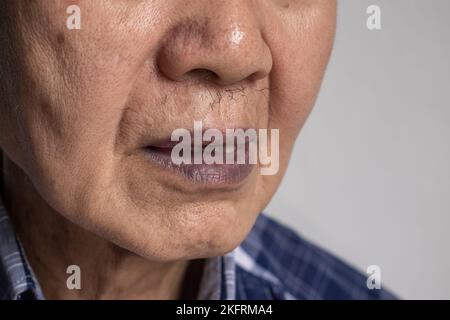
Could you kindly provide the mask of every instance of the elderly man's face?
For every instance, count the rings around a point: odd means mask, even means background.
[[[314,103],[332,46],[336,11],[334,0],[152,0],[37,0],[33,1],[9,1],[2,10],[10,17],[8,30],[10,49],[3,48],[0,130],[0,144],[5,154],[25,172],[42,198],[55,210],[74,222],[110,240],[147,258],[161,261],[220,255],[237,246],[246,236],[260,211],[266,206],[282,178],[295,139]],[[176,128],[192,129],[194,120],[203,121],[203,128],[253,128],[280,129],[280,169],[277,175],[262,176],[257,165],[237,178],[236,173],[225,171],[225,178],[207,180],[201,170],[199,179],[167,167],[152,158]],[[68,5],[77,4],[81,10],[81,30],[69,30],[66,25]]]

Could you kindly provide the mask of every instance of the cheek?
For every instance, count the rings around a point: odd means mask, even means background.
[[[42,30],[34,32],[28,31],[21,44],[23,54],[20,63],[23,82],[21,86],[23,90],[21,105],[24,106],[19,114],[23,129],[22,139],[25,146],[32,146],[35,163],[49,162],[48,156],[52,158],[53,164],[61,159],[67,166],[76,162],[76,167],[82,166],[83,160],[100,155],[99,149],[112,151],[118,125],[139,64],[139,58],[145,55],[144,49],[129,45],[134,50],[131,54],[126,46],[114,45],[105,46],[106,43],[113,43],[125,35],[118,32],[113,34],[107,31],[101,42],[97,41],[97,33],[91,35],[88,31],[78,34],[67,30],[60,20],[60,24],[51,25],[44,36]],[[136,59],[126,59],[125,51]],[[87,16],[84,23],[90,23]]]
[[[114,167],[114,147],[118,124],[130,87],[130,66],[106,52],[104,56],[89,50],[84,57],[76,52],[68,49],[74,45],[69,36],[62,47],[43,47],[38,42],[26,43],[26,47],[31,49],[28,54],[23,55],[21,66],[22,75],[20,104],[21,108],[17,114],[19,126],[14,130],[20,134],[19,141],[22,146],[18,163],[31,179],[39,192],[55,210],[74,216],[76,211],[90,211],[76,209],[80,203],[90,202],[85,199],[77,202],[79,196],[87,191],[98,192],[112,174]],[[66,53],[64,55],[58,54],[58,50]]]
[[[282,131],[281,144],[292,144],[314,106],[333,45],[335,24],[335,14],[332,7],[328,10],[312,10],[304,14],[301,19],[297,16],[291,18],[297,23],[287,23],[278,28],[284,28],[283,37],[271,38],[274,67],[271,77],[271,84],[273,88],[270,115],[271,115],[271,127],[279,127]]]
[[[23,77],[27,83],[22,85],[24,92],[23,96],[27,96],[25,117],[30,119],[32,136],[43,137],[46,142],[69,146],[83,140],[87,135],[92,143],[100,139],[107,144],[109,140],[105,135],[112,136],[123,109],[138,69],[147,57],[148,50],[153,44],[141,40],[151,38],[142,32],[131,32],[127,27],[111,25],[110,21],[122,21],[125,13],[114,6],[99,6],[92,2],[79,1],[83,6],[83,27],[82,32],[78,30],[67,30],[66,25],[65,2],[59,1],[53,5],[48,5],[47,1],[40,0],[34,3],[30,15],[23,18],[34,21],[31,25],[23,21],[19,22],[23,27],[20,43],[20,54]],[[136,43],[146,43],[147,47],[136,45]]]
[[[314,105],[331,51],[334,37],[335,19],[334,7],[327,10],[313,10],[305,13],[300,20],[298,14],[289,18],[283,19],[284,23],[277,26],[272,26],[272,30],[283,29],[278,34],[267,33],[268,42],[270,43],[274,62],[270,80],[272,90],[271,94],[269,116],[269,128],[280,129],[280,170],[276,176],[263,176],[264,194],[273,194],[286,170],[292,149],[299,132],[303,126]],[[306,21],[303,17],[309,17]]]

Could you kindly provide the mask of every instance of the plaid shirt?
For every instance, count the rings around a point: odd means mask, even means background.
[[[394,299],[392,295],[384,290],[368,290],[366,283],[366,277],[340,260],[300,237],[291,230],[262,214],[258,218],[256,223],[245,241],[229,254],[207,260],[200,285],[199,299],[222,299],[226,300],[243,299],[380,299]],[[0,299],[44,299],[42,291],[22,248],[14,232],[6,211],[0,201]]]

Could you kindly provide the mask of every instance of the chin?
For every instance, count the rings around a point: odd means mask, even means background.
[[[227,200],[213,203],[200,203],[188,205],[178,208],[159,212],[160,216],[152,222],[146,219],[128,224],[128,229],[125,236],[122,229],[120,238],[113,240],[117,244],[149,260],[161,262],[207,258],[223,255],[233,250],[244,240],[258,216],[258,212],[240,211],[238,207]],[[163,223],[155,223],[155,221],[163,221]]]

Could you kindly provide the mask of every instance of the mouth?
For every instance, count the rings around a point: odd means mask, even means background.
[[[178,142],[174,142],[168,139],[161,142],[146,146],[143,149],[148,160],[154,165],[161,169],[184,178],[193,183],[203,185],[209,187],[218,187],[238,185],[244,181],[251,173],[256,165],[249,163],[249,141],[240,144],[235,140],[233,145],[223,143],[217,144],[214,140],[206,142],[202,141],[200,145],[184,145],[184,150],[188,150],[186,154],[182,153],[183,159],[191,160],[178,164],[173,161],[173,153],[176,146],[183,146]],[[205,160],[204,154],[212,155],[217,159],[223,159],[218,163],[212,163]],[[224,151],[216,155],[213,148],[217,148]],[[237,161],[239,155],[244,161]],[[197,156],[201,154],[201,159]],[[230,163],[230,159],[234,160]]]

